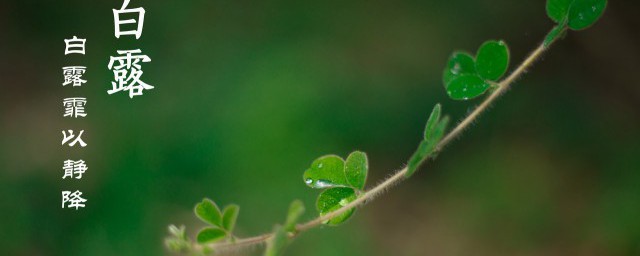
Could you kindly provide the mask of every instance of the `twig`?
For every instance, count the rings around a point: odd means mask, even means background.
[[[460,136],[464,130],[472,124],[495,100],[509,89],[510,85],[525,73],[541,56],[550,46],[551,44],[546,45],[542,42],[511,74],[499,83],[497,88],[479,105],[449,132],[437,145],[435,151],[439,152],[454,139]],[[378,196],[405,179],[405,174],[408,170],[406,167],[398,171],[393,175],[371,189],[367,191],[355,200],[334,211],[302,224],[296,225],[296,232],[289,235],[292,237],[298,234],[323,224],[335,217],[340,215],[349,210],[363,205]],[[261,235],[247,238],[239,239],[234,242],[226,242],[207,245],[214,250],[227,250],[237,248],[250,246],[264,243],[273,236],[273,232]]]

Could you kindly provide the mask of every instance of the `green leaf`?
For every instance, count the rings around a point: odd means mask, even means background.
[[[303,175],[303,179],[308,186],[314,188],[324,188],[344,186],[349,186],[349,183],[347,182],[344,170],[344,160],[338,156],[332,155],[327,155],[317,159],[312,163],[310,168],[305,171]]]
[[[319,212],[321,216],[325,215],[342,207],[353,201],[357,198],[354,189],[350,188],[342,187],[338,187],[336,188],[331,188],[324,191],[319,195],[316,203],[316,207]],[[352,208],[337,216],[332,218],[323,224],[334,225],[338,225],[342,223],[351,217],[355,210],[355,208]]]
[[[186,251],[190,247],[190,242],[186,235],[185,228],[186,227],[182,226],[178,227],[174,225],[170,225],[168,229],[169,229],[170,236],[165,239],[165,244],[167,248],[173,252],[178,253]]]
[[[299,200],[294,200],[291,204],[288,211],[287,217],[285,222],[284,229],[288,232],[295,232],[295,227],[300,216],[304,213],[305,209],[303,203]]]
[[[235,226],[235,225],[239,211],[239,206],[234,204],[232,204],[225,207],[223,213],[223,218],[222,223],[223,221],[223,227],[228,233],[232,233]]]
[[[451,82],[447,88],[447,92],[449,96],[453,99],[458,100],[466,100],[474,98],[483,94],[490,86],[490,85],[477,75],[462,75]]]
[[[186,234],[185,227],[183,226],[178,227],[174,225],[170,225],[168,228],[170,234],[175,237],[184,239],[186,238]]]
[[[276,224],[273,231],[273,236],[267,241],[267,245],[265,251],[265,256],[276,256],[281,255],[285,248],[288,242],[287,232],[280,226]]]
[[[575,0],[571,6],[568,13],[568,25],[571,29],[576,30],[580,30],[585,29],[594,24],[602,15],[607,4],[607,0]]]
[[[405,173],[405,177],[410,177],[415,172],[422,162],[430,158],[434,158],[435,149],[437,145],[440,141],[444,135],[449,121],[449,118],[446,116],[439,121],[433,128],[429,138],[425,138],[419,145],[418,148],[411,157],[408,162],[407,168],[407,172]]]
[[[354,151],[347,157],[345,165],[345,173],[347,180],[352,187],[362,190],[364,188],[368,171],[368,160],[366,154],[362,152],[358,151]]]
[[[432,135],[434,129],[438,122],[439,122],[441,113],[441,106],[440,104],[436,104],[432,110],[432,111],[426,124],[424,132],[424,138],[425,140],[429,140]]]
[[[480,47],[476,56],[476,69],[481,77],[485,79],[495,81],[504,75],[508,67],[509,61],[509,51],[506,44],[502,41],[495,41],[491,40],[486,42]]]
[[[197,204],[194,210],[196,216],[205,222],[218,227],[222,227],[222,215],[218,207],[211,199],[205,198],[202,202]]]
[[[607,0],[548,0],[546,7],[548,16],[557,23],[561,24],[566,19],[570,28],[574,30],[582,30],[592,25],[602,16],[607,4]]]
[[[208,227],[199,231],[199,232],[196,239],[198,243],[202,244],[214,242],[221,239],[225,238],[227,234],[225,231],[219,228],[212,227]]]
[[[568,15],[569,9],[571,5],[575,0],[547,0],[546,7],[547,14],[551,19],[557,23],[559,23]]]
[[[440,141],[443,137],[446,131],[449,121],[450,120],[448,116],[446,116],[440,120],[438,124],[435,128],[432,135],[431,140],[436,142],[437,143],[441,142]]]
[[[454,52],[450,57],[447,63],[447,65],[443,73],[443,82],[446,89],[449,83],[454,79],[462,75],[467,74],[476,74],[475,60],[473,58],[470,54],[463,52]]]

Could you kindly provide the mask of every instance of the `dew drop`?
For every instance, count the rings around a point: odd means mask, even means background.
[[[334,184],[327,180],[323,180],[319,179],[314,183],[314,187],[319,188],[324,188],[334,186]]]

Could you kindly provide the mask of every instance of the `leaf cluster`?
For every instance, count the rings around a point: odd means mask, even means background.
[[[226,238],[229,239],[233,239],[233,232],[239,211],[239,206],[234,204],[226,206],[223,211],[211,200],[206,198],[195,206],[194,211],[196,216],[208,225],[199,231],[196,237],[196,241],[201,244],[212,243]]]
[[[483,94],[490,88],[506,73],[509,62],[509,51],[505,42],[490,40],[481,45],[475,57],[463,51],[456,51],[451,55],[443,72],[443,82],[446,90],[449,97],[455,100],[467,100],[478,97]]]
[[[304,172],[303,179],[307,186],[318,189],[326,189],[320,193],[316,201],[316,208],[321,216],[327,214],[340,208],[357,199],[363,191],[365,184],[368,171],[368,159],[365,153],[358,151],[354,151],[345,160],[336,155],[328,155],[320,157],[313,161],[309,169]],[[338,225],[349,219],[355,211],[355,208],[351,208],[343,213],[328,220],[325,224],[332,225]]]
[[[549,18],[557,23],[557,24],[547,36],[544,42],[545,47],[549,45],[558,38],[563,36],[567,27],[572,30],[576,31],[585,29],[593,25],[603,14],[607,4],[607,0],[548,0],[546,4],[546,11]]]

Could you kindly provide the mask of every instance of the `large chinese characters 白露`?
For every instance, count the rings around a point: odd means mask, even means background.
[[[131,97],[143,95],[144,91],[153,89],[153,86],[141,80],[143,72],[141,63],[146,63],[151,61],[150,57],[143,54],[140,49],[135,49],[131,50],[117,50],[118,56],[111,56],[108,65],[108,69],[113,71],[114,79],[111,83],[113,88],[107,91],[108,95],[123,91],[128,91],[130,99]],[[130,0],[124,0],[120,9],[113,9],[114,21],[114,34],[119,40],[121,36],[134,36],[136,40],[141,37],[144,24],[145,11],[143,7],[133,8],[128,8]]]

